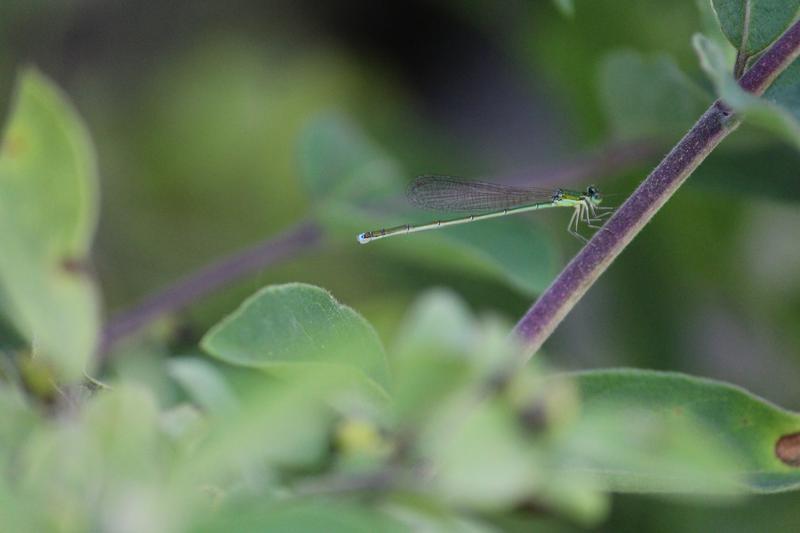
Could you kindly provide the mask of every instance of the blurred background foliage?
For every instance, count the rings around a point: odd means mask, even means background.
[[[604,191],[627,195],[713,98],[713,89],[701,72],[690,42],[693,33],[714,31],[706,2],[646,0],[578,1],[573,16],[563,16],[554,3],[536,0],[497,3],[456,0],[394,2],[257,0],[146,2],[5,0],[0,7],[0,99],[4,123],[17,69],[33,63],[67,93],[86,122],[98,153],[102,207],[93,257],[108,317],[201,266],[311,217],[328,227],[322,247],[246,278],[197,303],[161,328],[150,328],[137,341],[119,348],[110,372],[162,388],[162,401],[177,394],[160,372],[166,354],[192,350],[204,332],[255,290],[265,285],[299,280],[324,287],[375,325],[383,342],[390,347],[412,302],[421,291],[446,285],[461,294],[473,312],[515,321],[580,245],[563,231],[567,218],[559,211],[361,247],[354,238],[358,232],[427,216],[407,209],[402,196],[407,182],[418,173],[439,173],[580,188],[595,182]],[[729,381],[788,408],[800,409],[800,249],[795,238],[800,192],[797,155],[782,140],[747,125],[731,136],[659,213],[562,324],[546,348],[548,363],[565,370],[623,366],[680,371]],[[765,530],[798,523],[795,494],[784,494],[719,507],[640,496],[615,496],[605,527],[608,531]],[[609,171],[597,158],[624,145],[629,148],[630,160]],[[356,193],[336,189],[349,180]]]

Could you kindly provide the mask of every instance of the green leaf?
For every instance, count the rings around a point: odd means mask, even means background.
[[[245,301],[236,311],[214,327],[204,337],[200,345],[211,355],[230,364],[258,368],[273,372],[290,371],[314,366],[353,372],[384,393],[389,389],[390,376],[385,353],[376,333],[369,323],[350,308],[339,303],[326,290],[306,284],[293,283],[264,288]]]
[[[729,60],[721,46],[715,41],[700,33],[693,35],[692,43],[700,61],[701,66],[713,83],[717,94],[720,95],[732,90],[729,86],[732,84],[738,86],[732,75],[728,74],[731,68]],[[730,96],[741,97],[738,93],[731,93]]]
[[[0,463],[5,468],[12,468],[6,461],[12,461],[18,444],[27,436],[40,420],[35,411],[27,404],[23,395],[19,390],[7,383],[0,381],[0,412],[3,418],[3,423],[0,427]],[[0,353],[0,357],[4,357],[4,354]]]
[[[393,498],[391,502],[381,506],[385,512],[403,523],[407,531],[414,531],[436,533],[498,533],[498,529],[493,524],[489,525],[487,517],[468,516],[457,509],[448,508],[441,503],[423,495],[413,495],[409,494]]]
[[[797,176],[797,168],[800,168],[800,153],[793,147],[774,143],[768,146],[733,146],[724,144],[712,153],[696,171],[691,183],[694,186],[713,188],[717,192],[732,194],[743,193],[779,201],[800,201],[800,181]],[[741,129],[732,134],[731,141],[739,134],[744,133]]]
[[[188,451],[197,446],[201,439],[205,437],[206,424],[206,420],[198,408],[191,404],[185,403],[181,403],[160,413],[159,420],[159,425],[165,437],[169,439],[171,444],[177,448]]]
[[[575,6],[573,0],[552,0],[558,10],[566,17],[573,17],[575,12]]]
[[[731,47],[727,46],[728,42],[727,38],[721,28],[715,11],[710,0],[695,0],[700,18],[700,26],[703,33],[711,38],[725,47],[731,57],[731,64],[735,59],[736,52]]]
[[[341,380],[338,375],[325,369],[304,367],[302,375],[290,380],[261,381],[260,387],[253,383],[240,393],[241,399],[236,409],[232,409],[221,416],[209,417],[207,427],[207,438],[177,465],[175,479],[188,490],[199,483],[219,482],[233,475],[242,475],[249,471],[255,475],[282,466],[292,469],[320,467],[322,459],[330,453],[330,434],[335,418],[329,404],[337,398],[331,398],[329,393]]]
[[[760,493],[777,492],[800,488],[800,468],[787,464],[776,456],[776,447],[783,437],[800,432],[800,415],[782,409],[737,387],[716,381],[672,373],[622,369],[594,371],[569,374],[575,381],[582,397],[584,423],[594,418],[601,421],[592,427],[606,431],[615,453],[587,467],[614,490],[630,492],[697,491],[740,491]],[[586,434],[598,439],[601,434],[595,430]],[[612,416],[622,423],[609,424]],[[681,457],[688,463],[681,464]]]
[[[87,437],[91,437],[98,453],[96,457],[91,457],[91,447],[87,452],[87,464],[91,464],[99,457],[113,468],[108,471],[120,476],[119,481],[136,479],[148,475],[153,478],[158,478],[161,474],[158,468],[158,452],[161,435],[158,424],[158,408],[155,396],[146,388],[136,385],[116,384],[113,389],[97,394],[86,406],[85,421]]]
[[[600,96],[614,136],[623,139],[653,138],[673,142],[676,137],[683,135],[704,111],[710,100],[709,96],[685,75],[668,56],[646,57],[634,51],[617,51],[606,56],[600,67]]]
[[[97,220],[98,198],[95,158],[88,131],[58,88],[35,70],[28,69],[21,72],[9,121],[6,126],[0,151],[0,283],[8,308],[7,313],[17,328],[33,345],[34,354],[52,364],[64,380],[76,380],[81,376],[95,349],[98,333],[98,297],[88,271],[89,251]]]
[[[608,513],[608,497],[602,493],[603,486],[582,471],[553,470],[551,460],[552,455],[543,445],[545,441],[522,424],[518,413],[501,396],[483,402],[476,407],[474,401],[463,400],[455,403],[430,426],[430,432],[421,439],[422,447],[437,467],[435,476],[428,485],[442,500],[456,508],[465,507],[494,512],[511,509],[532,500],[576,521],[588,525],[595,524]]]
[[[433,487],[445,502],[491,510],[508,509],[529,498],[579,523],[594,524],[607,513],[607,498],[601,493],[602,485],[587,483],[585,476],[555,474],[546,462],[539,441],[521,424],[518,409],[508,406],[507,397],[523,397],[521,403],[531,396],[532,386],[541,382],[536,366],[529,365],[513,381],[514,394],[500,394],[476,408],[474,398],[485,394],[487,385],[516,353],[507,335],[509,325],[491,316],[474,317],[464,302],[451,292],[439,289],[430,291],[416,301],[397,334],[392,358],[395,378],[391,408],[391,426],[402,435],[409,431],[419,436],[421,450],[433,456],[432,462],[439,466]],[[571,423],[578,401],[571,388],[549,384],[536,390],[537,410],[546,417],[549,430]]]
[[[794,20],[800,10],[800,0],[712,0],[712,4],[723,32],[733,46],[747,55],[752,56],[765,48],[782,34]]]
[[[363,231],[404,223],[427,222],[442,215],[408,210],[403,196],[406,186],[396,164],[364,136],[354,125],[337,115],[326,115],[310,124],[301,142],[301,150],[304,179],[316,202],[315,213],[326,228],[349,244],[356,244],[356,236]],[[503,219],[417,234],[408,239],[396,238],[369,244],[369,248],[359,248],[357,253],[385,253],[407,262],[411,261],[453,272],[478,275],[503,282],[527,294],[537,294],[550,282],[556,271],[556,255],[552,239],[529,218],[507,217]]]
[[[179,357],[170,359],[167,363],[170,376],[177,381],[198,405],[212,413],[224,415],[237,407],[237,399],[222,375],[214,366],[207,361],[193,357]]]
[[[763,99],[781,106],[781,108],[792,114],[796,121],[800,121],[800,61],[794,60],[773,82],[767,89],[763,95]]]
[[[511,507],[533,493],[537,485],[537,467],[515,414],[500,401],[489,401],[478,406],[463,423],[454,424],[449,436],[441,435],[430,443],[433,464],[437,464],[437,473],[432,485],[450,503],[486,510],[497,510]]]
[[[400,171],[395,162],[372,141],[351,121],[343,115],[334,113],[327,113],[319,116],[305,129],[299,142],[301,173],[312,198],[319,202],[336,200],[348,202],[379,197],[398,186],[401,180]]]
[[[116,383],[113,389],[98,393],[87,402],[81,412],[55,423],[39,424],[15,457],[14,492],[29,513],[23,520],[29,524],[17,530],[76,531],[91,529],[91,524],[103,523],[103,516],[117,518],[129,512],[134,516],[147,517],[140,525],[147,530],[153,530],[151,517],[163,517],[163,509],[173,509],[167,497],[170,486],[165,440],[158,424],[158,413],[155,398],[147,389]],[[41,505],[46,501],[59,501],[58,506]]]
[[[414,302],[396,336],[392,359],[395,377],[391,410],[400,425],[419,426],[453,395],[470,386],[478,386],[479,380],[486,379],[513,355],[508,338],[509,325],[488,316],[482,320],[475,319],[464,301],[454,293],[440,288],[426,292]]]
[[[764,98],[760,98],[742,89],[730,73],[729,66],[723,51],[715,42],[701,34],[696,34],[693,38],[693,45],[699,57],[702,67],[714,84],[717,93],[722,100],[747,121],[777,134],[800,148],[800,123],[796,118],[800,112],[800,99],[797,95],[800,87],[800,66],[792,65],[777,79]],[[788,110],[782,106],[784,102],[790,106]]]
[[[408,531],[401,524],[387,515],[366,507],[344,502],[338,503],[320,501],[296,502],[282,502],[275,504],[264,505],[263,500],[250,500],[238,501],[221,509],[211,517],[203,515],[189,531],[196,533],[205,533],[239,531],[267,531],[281,533],[302,532],[359,533],[386,532],[390,533]]]

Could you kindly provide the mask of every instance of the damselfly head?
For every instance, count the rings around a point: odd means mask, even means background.
[[[603,197],[598,188],[593,185],[589,185],[584,194],[586,198],[588,198],[593,204],[597,205],[602,202]]]

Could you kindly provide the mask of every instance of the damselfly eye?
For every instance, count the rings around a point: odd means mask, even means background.
[[[591,185],[587,188],[586,195],[593,198],[595,197],[599,197],[599,191],[595,186]]]

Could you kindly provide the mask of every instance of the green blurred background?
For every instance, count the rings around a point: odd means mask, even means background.
[[[608,192],[628,194],[688,125],[680,114],[664,131],[633,136],[617,130],[608,93],[608,55],[628,48],[651,58],[667,53],[710,102],[711,96],[690,46],[691,34],[708,28],[703,1],[616,0],[612,2],[578,1],[573,17],[564,16],[552,2],[409,1],[405,2],[252,0],[147,2],[4,0],[0,10],[0,112],[5,116],[17,67],[33,63],[65,89],[87,122],[98,151],[103,209],[94,257],[108,317],[213,260],[269,237],[319,213],[303,177],[309,164],[327,169],[309,141],[328,125],[385,155],[407,182],[420,173],[442,173],[488,179],[513,178],[531,185],[583,187],[592,181]],[[729,139],[628,248],[564,322],[546,347],[548,362],[564,369],[628,366],[680,371],[736,383],[787,408],[800,409],[800,328],[800,251],[796,236],[800,190],[796,160],[767,135],[744,128]],[[302,281],[323,286],[375,324],[387,345],[413,297],[426,288],[448,285],[460,293],[474,309],[516,320],[532,302],[531,294],[506,280],[383,252],[383,242],[359,247],[354,232],[330,231],[322,247],[241,280],[183,312],[173,344],[191,346],[206,329],[256,289],[271,283]],[[644,497],[618,497],[605,529],[749,531],[800,525],[794,494],[751,499],[733,509]],[[549,280],[580,246],[564,230],[568,215],[547,212],[525,220],[546,236],[553,257],[542,257]],[[633,141],[633,162],[609,173],[596,164],[597,157]],[[685,111],[684,94],[666,94],[666,104]],[[744,185],[730,190],[727,173],[734,167]],[[379,209],[365,230],[388,225]],[[389,204],[402,202],[402,185],[386,197]],[[747,168],[737,158],[743,145],[759,148],[746,154]]]

